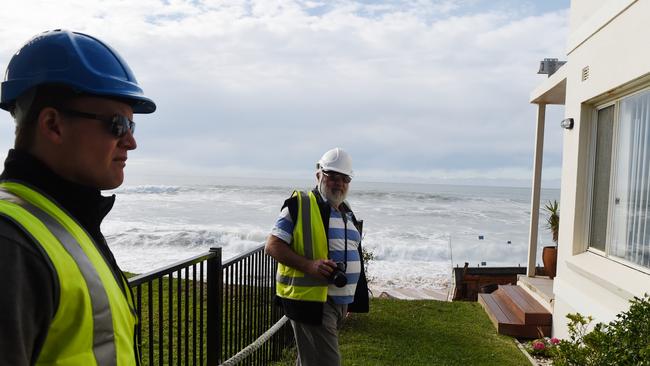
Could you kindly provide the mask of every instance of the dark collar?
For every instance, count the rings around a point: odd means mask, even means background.
[[[12,180],[27,184],[43,193],[56,202],[71,215],[92,235],[100,234],[100,225],[104,217],[110,212],[115,200],[115,195],[107,197],[102,196],[100,190],[71,182],[64,179],[55,173],[42,162],[27,152],[11,149],[5,161],[5,169],[0,176],[0,180]]]

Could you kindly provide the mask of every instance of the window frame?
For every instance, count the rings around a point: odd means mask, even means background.
[[[591,246],[591,229],[593,210],[595,184],[596,162],[597,138],[598,119],[600,111],[609,107],[614,106],[613,120],[612,123],[614,124],[612,138],[614,138],[617,128],[618,110],[620,98],[609,102],[600,104],[594,107],[590,116],[591,121],[589,133],[590,138],[589,145],[589,184],[588,189],[589,191],[587,207],[588,211],[588,216],[586,233],[587,243],[587,250],[593,253],[604,257],[608,257],[607,251],[609,242],[609,219],[611,212],[608,203],[608,215],[607,230],[605,242],[605,251]],[[610,173],[614,167],[614,159],[612,155],[610,162]],[[608,187],[608,202],[611,202],[611,191]],[[610,185],[611,187],[612,178],[610,174]]]
[[[588,119],[590,122],[588,155],[589,159],[588,166],[588,199],[586,207],[588,210],[586,225],[586,251],[613,261],[643,273],[650,274],[650,267],[646,267],[617,256],[609,254],[610,245],[611,245],[614,208],[612,204],[615,192],[613,192],[612,187],[616,177],[616,166],[618,151],[615,147],[619,137],[619,118],[621,101],[629,97],[643,93],[650,93],[650,86],[646,86],[594,105],[591,109],[592,113]],[[608,190],[607,225],[604,251],[591,246],[591,229],[594,198],[594,188],[596,168],[596,151],[598,120],[598,112],[611,106],[614,106],[612,123],[613,125],[611,145],[612,151],[610,165],[610,173]]]

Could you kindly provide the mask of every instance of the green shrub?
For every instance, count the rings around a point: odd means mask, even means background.
[[[366,278],[367,283],[369,283],[373,281],[375,276],[371,276],[368,271],[368,267],[371,261],[374,261],[374,254],[371,250],[367,249],[364,247],[362,247],[362,252],[364,264],[364,270]]]
[[[560,342],[553,352],[554,365],[558,366],[571,365],[589,366],[594,365],[627,365],[650,366],[650,297],[647,293],[643,298],[634,297],[628,310],[617,315],[616,319],[607,324],[600,323],[596,324],[591,332],[587,332],[589,325],[592,321],[593,317],[585,317],[579,313],[567,315],[569,332],[569,338]]]

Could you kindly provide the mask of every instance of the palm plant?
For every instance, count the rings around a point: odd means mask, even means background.
[[[553,242],[558,243],[559,227],[559,218],[560,220],[559,212],[559,205],[556,199],[552,201],[549,201],[545,204],[544,209],[549,215],[546,222],[546,227],[550,230],[552,234],[552,238]]]

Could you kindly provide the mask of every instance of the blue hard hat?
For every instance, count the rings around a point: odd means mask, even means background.
[[[117,52],[104,42],[85,34],[63,30],[54,30],[42,33],[29,40],[10,60],[1,86],[0,99],[0,108],[9,110],[21,95],[34,87],[45,84],[59,84],[66,85],[81,93],[122,99],[131,104],[134,113],[153,113],[157,105],[150,99],[145,97],[130,68]]]

